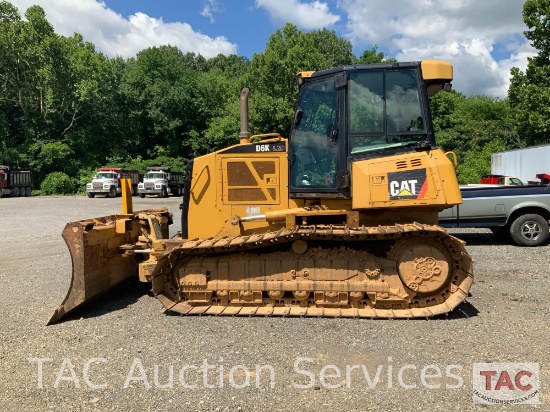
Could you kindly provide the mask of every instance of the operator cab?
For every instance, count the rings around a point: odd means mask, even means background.
[[[432,61],[408,63],[385,63],[366,65],[343,66],[329,70],[299,73],[298,80],[300,90],[290,138],[290,193],[292,198],[350,198],[350,178],[351,163],[356,160],[383,157],[422,150],[430,150],[435,145],[428,98],[442,89],[449,90],[452,77],[452,67],[448,62]]]

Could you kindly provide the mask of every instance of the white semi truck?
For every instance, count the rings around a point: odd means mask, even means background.
[[[139,172],[136,170],[127,170],[117,167],[102,167],[104,168],[99,168],[97,174],[93,177],[92,181],[86,184],[87,197],[93,198],[97,195],[102,195],[113,198],[122,193],[121,178],[127,178],[131,179],[132,195],[137,195],[137,186],[139,182]]]
[[[162,166],[156,166],[152,167],[148,167],[148,172],[144,175],[143,182],[139,183],[138,188],[139,197],[143,198],[147,195],[156,195],[159,197],[166,197],[171,194],[178,196],[183,194],[184,181],[185,173],[177,172],[171,172],[170,167]]]

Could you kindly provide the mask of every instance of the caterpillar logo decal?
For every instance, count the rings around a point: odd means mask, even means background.
[[[390,200],[413,199],[423,199],[426,193],[428,185],[426,177],[426,169],[416,169],[414,170],[409,170],[405,171],[388,173],[388,180],[389,198]]]

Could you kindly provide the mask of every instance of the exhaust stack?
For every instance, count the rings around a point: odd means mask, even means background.
[[[248,103],[249,89],[245,88],[241,91],[240,98],[240,136],[239,134],[241,144],[246,144],[250,142],[249,139],[250,135],[249,128],[249,118]]]

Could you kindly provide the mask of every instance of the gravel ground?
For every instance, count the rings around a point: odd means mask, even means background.
[[[54,309],[61,303],[69,287],[71,272],[70,256],[60,235],[66,222],[119,212],[121,199],[74,197],[1,198],[0,237],[0,403],[2,411],[66,410],[225,411],[298,410],[302,411],[335,410],[463,411],[487,409],[472,402],[472,380],[473,362],[532,362],[540,364],[540,404],[534,408],[550,411],[548,391],[550,354],[549,309],[547,292],[550,288],[549,244],[538,248],[521,248],[504,243],[485,230],[451,231],[468,243],[467,248],[475,260],[476,280],[467,303],[448,317],[426,320],[389,320],[211,317],[183,317],[163,315],[160,302],[148,295],[148,285],[133,281],[126,282],[65,321],[51,326],[45,326]],[[172,233],[179,228],[179,199],[134,198],[134,210],[167,205],[176,216]],[[491,406],[498,410],[526,410],[528,406]],[[436,375],[438,367],[442,376],[428,379],[422,373]]]

